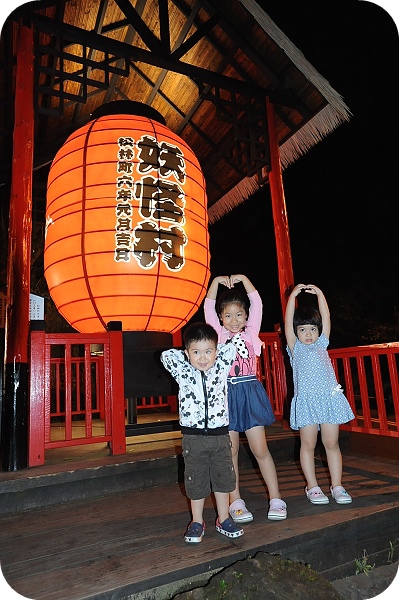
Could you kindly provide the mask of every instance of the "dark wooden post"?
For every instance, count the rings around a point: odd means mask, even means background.
[[[8,242],[7,285],[7,299],[5,328],[6,350],[1,449],[3,470],[14,471],[28,466],[28,431],[29,381],[28,358],[30,279],[32,216],[32,180],[34,117],[33,91],[34,87],[33,68],[33,28],[20,22],[16,24],[16,60],[15,116],[13,137],[12,174]]]
[[[288,223],[284,192],[282,177],[282,172],[278,142],[274,124],[274,108],[267,97],[266,102],[270,149],[271,170],[268,174],[271,194],[272,208],[277,252],[278,272],[282,313],[284,319],[286,305],[289,294],[293,287],[294,281]]]

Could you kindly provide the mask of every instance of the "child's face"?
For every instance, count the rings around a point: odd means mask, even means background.
[[[202,341],[193,341],[185,352],[192,366],[202,371],[207,371],[214,365],[217,355],[217,347],[213,341],[209,340],[204,340]]]
[[[224,327],[233,334],[237,333],[242,330],[245,326],[247,318],[246,312],[242,306],[236,303],[232,303],[227,305],[224,309],[220,315],[221,320]]]
[[[315,342],[319,337],[319,331],[317,326],[310,324],[305,325],[301,325],[297,327],[297,336],[300,342],[309,345]]]

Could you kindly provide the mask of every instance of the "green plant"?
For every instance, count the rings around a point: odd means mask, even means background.
[[[390,541],[389,542],[390,547],[388,555],[388,563],[392,563],[394,560],[394,555],[395,549],[399,544],[399,538],[396,538],[394,542]]]
[[[219,584],[222,591],[222,592],[226,592],[227,588],[227,584],[225,580],[221,580]]]
[[[365,549],[363,551],[363,556],[355,559],[356,568],[356,572],[355,574],[363,573],[368,576],[368,573],[375,567],[375,563],[374,565],[370,565],[368,561],[369,557]]]

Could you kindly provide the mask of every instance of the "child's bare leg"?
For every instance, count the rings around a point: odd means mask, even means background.
[[[230,493],[229,498],[231,503],[240,498],[239,479],[238,459],[239,447],[239,432],[234,431],[230,431],[229,433],[232,446],[232,459],[235,472],[236,476],[236,486],[234,490]]]
[[[321,424],[321,437],[326,453],[327,461],[330,474],[332,487],[341,486],[342,484],[342,456],[339,445],[339,425],[335,424]]]
[[[275,464],[267,445],[265,431],[263,426],[258,426],[250,429],[245,432],[247,437],[250,448],[257,461],[260,470],[268,490],[269,494],[269,499],[276,498],[281,498],[279,490],[277,475]]]
[[[205,498],[197,500],[191,500],[191,504],[192,518],[193,521],[202,524],[203,522],[203,511],[205,500]]]
[[[318,424],[310,425],[300,428],[300,438],[301,442],[300,451],[300,462],[302,470],[306,480],[308,489],[310,489],[318,485],[317,482],[315,470],[315,459],[314,454],[318,433]]]
[[[219,522],[222,523],[229,517],[229,493],[215,492],[214,493],[217,509]]]

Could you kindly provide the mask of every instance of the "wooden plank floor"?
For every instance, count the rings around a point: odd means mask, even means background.
[[[321,573],[329,565],[345,563],[349,557],[354,559],[361,556],[364,548],[370,554],[381,551],[381,539],[385,540],[383,548],[388,548],[390,540],[399,539],[399,461],[349,454],[344,457],[344,482],[354,499],[353,505],[340,506],[333,502],[323,506],[312,505],[305,499],[303,478],[295,461],[277,464],[281,492],[288,505],[288,517],[286,521],[272,522],[267,520],[267,503],[265,490],[257,472],[251,468],[241,469],[242,494],[254,516],[254,521],[244,526],[245,535],[233,541],[217,533],[214,528],[215,510],[209,498],[205,507],[206,533],[201,544],[185,544],[183,534],[190,515],[182,484],[171,484],[37,509],[0,518],[0,557],[3,574],[10,585],[21,595],[37,600],[124,599],[130,595],[184,578],[223,567],[258,551],[282,553],[283,557],[306,562]],[[317,460],[320,486],[327,492],[328,480],[322,461]]]

